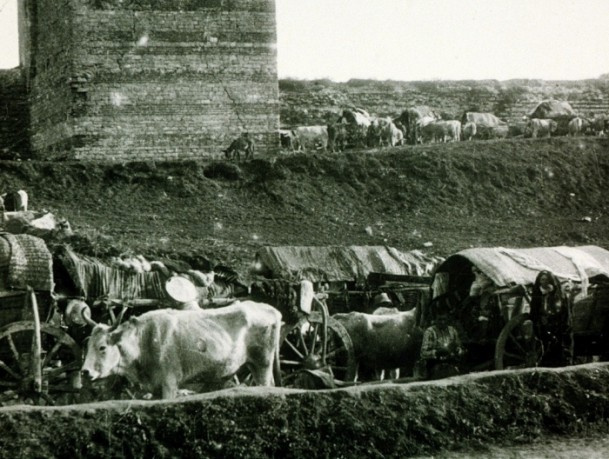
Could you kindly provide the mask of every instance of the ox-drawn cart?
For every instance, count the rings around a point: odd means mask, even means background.
[[[387,293],[393,301],[393,306],[404,311],[420,306],[428,301],[430,274],[440,259],[430,258],[417,251],[403,252],[387,246],[347,246],[301,247],[264,247],[256,255],[254,270],[261,278],[251,286],[253,295],[274,305],[282,312],[284,319],[280,357],[284,385],[316,386],[307,379],[307,375],[319,377],[321,386],[328,387],[354,381],[356,374],[356,359],[351,338],[343,325],[331,316],[336,313],[355,311],[373,313],[373,297],[382,292]],[[310,282],[308,297],[301,290],[301,281]]]
[[[568,312],[565,326],[568,336],[564,337],[569,346],[560,365],[566,365],[606,354],[609,343],[609,297],[607,284],[609,280],[609,251],[596,246],[567,247],[566,246],[521,249],[495,248],[476,248],[464,250],[448,257],[436,270],[432,286],[434,298],[445,298],[450,306],[452,318],[468,351],[463,370],[469,371],[526,367],[549,364],[541,338],[536,335],[529,308],[533,284],[540,271],[549,271],[558,278],[565,293],[565,306]],[[425,327],[434,319],[432,310],[420,326]]]

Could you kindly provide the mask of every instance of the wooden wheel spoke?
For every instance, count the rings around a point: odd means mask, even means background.
[[[72,362],[70,363],[62,366],[49,371],[46,374],[49,380],[60,375],[71,371],[75,371],[79,369],[80,367],[80,363],[78,362]]]
[[[13,371],[11,368],[2,361],[0,361],[0,368],[7,372],[9,374],[15,379],[18,380],[22,379],[22,376]]]
[[[22,363],[19,352],[18,351],[14,342],[13,338],[11,334],[8,334],[6,337],[9,344],[10,349],[13,355],[13,357],[17,363],[22,374],[26,373],[25,369],[22,367]]]
[[[0,393],[0,406],[4,401],[13,400],[17,398],[17,396],[16,392],[12,391],[6,391],[2,393]]]
[[[291,343],[287,337],[286,336],[285,342],[297,355],[299,357],[303,359],[304,359],[304,355],[297,349],[295,345]]]
[[[285,360],[281,359],[280,362],[281,365],[287,365],[298,366],[302,365],[302,362],[298,361],[290,360]]]
[[[64,385],[57,384],[53,384],[55,385],[49,385],[48,390],[48,392],[57,393],[78,393],[80,390],[70,385],[62,384]]]
[[[526,354],[526,351],[518,341],[513,335],[514,334],[510,333],[509,336],[514,344],[519,348],[521,352]]]
[[[313,354],[315,350],[315,345],[317,340],[319,324],[317,322],[314,326],[311,342],[310,349],[310,354]]]
[[[522,356],[517,354],[511,353],[510,353],[506,351],[504,354],[507,358],[508,357],[521,361],[523,361],[526,359]]]
[[[308,348],[305,342],[302,330],[299,329],[298,332],[299,342],[301,346],[301,347],[304,351],[306,353]]]
[[[57,352],[58,352],[62,345],[61,341],[58,341],[47,354],[41,366],[44,368],[49,364]]]
[[[0,381],[0,387],[10,388],[14,387],[18,387],[18,384],[20,383],[14,382],[4,381]]]
[[[337,348],[327,352],[326,357],[329,358],[334,356],[338,353],[344,351],[346,351],[346,347],[345,346],[341,346]]]
[[[43,392],[38,395],[42,398],[42,399],[50,405],[55,406],[56,404],[52,397],[48,394]]]

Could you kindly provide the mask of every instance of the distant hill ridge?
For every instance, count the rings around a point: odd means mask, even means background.
[[[448,118],[459,118],[465,110],[491,112],[511,123],[522,121],[522,116],[532,111],[539,102],[546,99],[567,100],[576,112],[584,116],[600,113],[609,113],[609,78],[596,79],[567,81],[550,81],[534,79],[517,79],[502,81],[493,80],[425,81],[385,81],[353,79],[340,84],[329,80],[307,80],[283,79],[279,81],[281,112],[281,122],[283,126],[325,124],[344,108],[350,106],[361,107],[376,115],[383,116],[396,116],[409,106],[420,105],[429,105],[441,112]]]

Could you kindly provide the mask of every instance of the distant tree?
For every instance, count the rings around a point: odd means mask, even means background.
[[[599,79],[604,80],[609,80],[609,73],[604,73],[599,76]]]

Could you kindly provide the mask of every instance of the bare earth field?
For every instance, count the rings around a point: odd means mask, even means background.
[[[609,248],[609,139],[555,138],[479,142],[394,148],[378,151],[299,155],[279,153],[238,164],[219,162],[100,164],[35,162],[1,162],[0,181],[3,189],[19,187],[28,190],[31,209],[47,209],[68,220],[77,234],[70,241],[79,252],[104,257],[130,251],[152,259],[161,255],[201,264],[201,258],[233,267],[247,280],[249,266],[257,249],[265,245],[388,245],[405,250],[418,249],[441,257],[471,246],[518,247],[597,244]],[[541,438],[545,444],[591,452],[594,445],[607,450],[607,442],[589,443],[581,436],[605,431],[609,410],[608,368],[601,364],[575,369],[502,374],[496,377],[459,377],[457,383],[376,386],[371,388],[317,392],[255,389],[204,395],[176,403],[152,402],[107,402],[75,408],[5,408],[0,410],[0,457],[36,456],[41,457],[385,457],[423,456],[453,457],[560,457],[526,446],[527,455],[519,448]],[[575,436],[565,444],[561,436]]]

